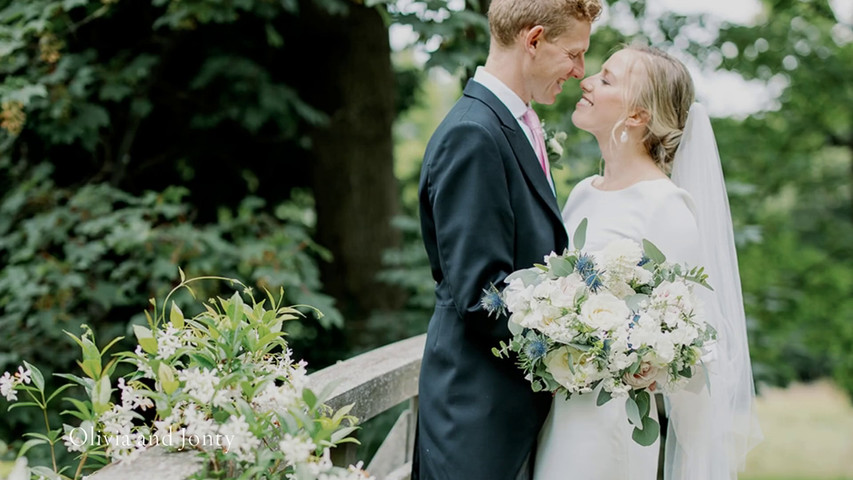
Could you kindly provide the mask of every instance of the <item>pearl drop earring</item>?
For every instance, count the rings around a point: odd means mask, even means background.
[[[627,129],[623,129],[620,136],[620,142],[624,144],[628,141]]]

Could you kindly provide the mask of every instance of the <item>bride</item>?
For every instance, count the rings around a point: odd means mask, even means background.
[[[594,252],[617,238],[646,239],[657,245],[669,261],[705,266],[713,292],[701,288],[708,322],[718,331],[718,340],[703,357],[704,371],[693,377],[687,389],[664,398],[668,420],[664,461],[665,478],[676,480],[720,480],[737,478],[737,472],[743,469],[746,452],[762,438],[753,411],[754,394],[730,212],[714,137],[704,107],[694,103],[694,87],[684,64],[655,48],[631,46],[614,53],[604,64],[601,72],[581,81],[583,94],[572,116],[573,124],[597,137],[604,164],[603,174],[584,179],[572,191],[563,212],[564,225],[571,233],[584,218],[588,219],[586,248]],[[557,395],[541,432],[533,477],[538,480],[576,479],[581,480],[653,480],[657,477],[659,444],[643,447],[633,442],[623,402],[613,401],[596,407],[597,391],[566,398]]]

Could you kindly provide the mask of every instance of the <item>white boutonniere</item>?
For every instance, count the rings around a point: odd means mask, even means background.
[[[564,153],[564,147],[563,145],[567,138],[567,133],[563,131],[550,131],[546,129],[543,126],[547,155],[552,168],[562,168],[562,166],[558,163]]]

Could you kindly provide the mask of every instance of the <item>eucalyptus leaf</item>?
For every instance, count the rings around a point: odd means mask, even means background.
[[[611,400],[612,396],[611,392],[609,392],[602,388],[599,392],[598,396],[597,397],[596,404],[597,406],[601,406],[605,404]]]
[[[505,278],[504,282],[509,283],[516,279],[521,279],[522,283],[527,286],[538,284],[541,280],[539,272],[537,268],[533,267],[525,269],[519,270],[512,273]]]
[[[637,312],[640,310],[640,306],[643,302],[648,300],[649,296],[644,294],[636,294],[628,296],[626,299],[625,297],[625,302],[629,309],[633,312]]]
[[[585,245],[586,235],[588,222],[588,218],[584,218],[580,223],[576,229],[573,235],[573,240],[574,248],[581,250]]]
[[[558,256],[550,259],[551,273],[559,277],[567,277],[573,273],[574,269],[570,262],[564,258]]]
[[[591,345],[585,344],[572,343],[568,343],[567,345],[577,350],[585,352],[590,350],[593,347]]]
[[[663,264],[666,260],[665,256],[653,243],[646,239],[642,239],[643,247],[645,255],[655,263],[659,264]]]
[[[657,440],[660,432],[660,426],[655,420],[649,417],[644,417],[642,423],[642,428],[635,427],[632,433],[632,439],[638,444],[642,446],[650,446]]]
[[[649,415],[650,411],[651,398],[649,393],[644,389],[636,393],[635,397],[639,410],[640,415],[644,417]]]
[[[572,374],[576,373],[573,365],[574,361],[572,353],[567,348],[567,361],[568,367]]]
[[[520,325],[519,325],[513,321],[508,319],[507,324],[509,330],[512,335],[518,335],[522,333],[524,329],[525,328]]]
[[[637,428],[643,429],[643,424],[642,419],[640,413],[640,409],[637,403],[633,398],[629,396],[626,400],[626,411],[629,422]]]

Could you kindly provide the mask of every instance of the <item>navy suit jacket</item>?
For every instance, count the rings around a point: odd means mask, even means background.
[[[496,358],[490,350],[510,337],[506,317],[489,316],[479,304],[483,291],[493,284],[502,289],[504,278],[514,271],[541,262],[550,251],[564,252],[568,239],[553,192],[526,135],[505,105],[488,88],[470,80],[463,94],[434,133],[426,149],[419,185],[419,197],[422,232],[436,286],[436,305],[428,330],[419,383],[420,407],[413,477],[423,479],[514,479],[532,448],[549,410],[552,397],[546,393],[535,393],[513,360]]]

